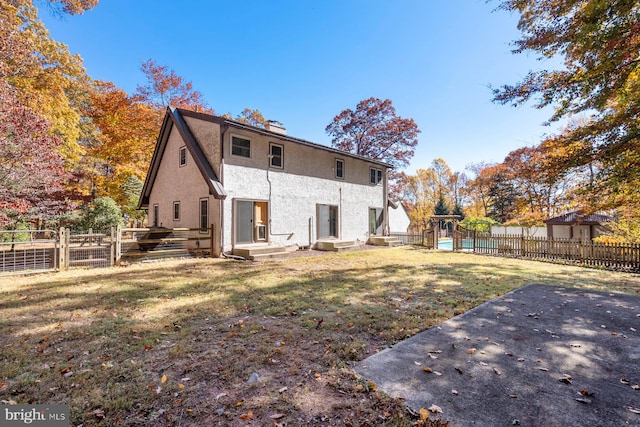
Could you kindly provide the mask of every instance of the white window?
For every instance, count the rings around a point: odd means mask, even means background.
[[[182,167],[186,165],[187,161],[187,151],[186,146],[184,146],[179,149],[179,166]]]
[[[251,157],[251,149],[250,151],[251,144],[250,140],[234,136],[232,136],[231,151],[231,155],[249,158]]]
[[[199,221],[200,229],[207,229],[209,225],[208,210],[208,199],[200,199],[199,204]]]
[[[282,169],[283,165],[284,147],[281,145],[273,143],[270,143],[270,166],[274,168],[278,168]]]
[[[173,202],[173,220],[175,221],[179,221],[180,219],[180,202]]]
[[[377,184],[381,182],[382,180],[382,170],[377,168],[370,168],[370,183],[373,184]]]
[[[344,167],[344,161],[341,159],[335,159],[335,177],[339,179],[344,179],[344,172],[345,174]]]

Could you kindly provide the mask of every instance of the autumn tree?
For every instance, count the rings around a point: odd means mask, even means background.
[[[201,92],[194,89],[192,83],[184,80],[184,78],[176,74],[175,71],[166,66],[156,64],[153,60],[150,59],[142,63],[141,69],[147,80],[146,85],[137,85],[136,100],[146,103],[153,107],[162,115],[167,107],[170,106],[214,114],[213,109],[209,108]]]
[[[565,62],[562,69],[530,72],[523,80],[513,85],[507,85],[494,90],[494,101],[506,104],[520,105],[535,99],[535,106],[540,108],[551,106],[557,107],[549,120],[552,122],[581,113],[585,118],[584,124],[567,130],[560,135],[548,138],[546,142],[566,151],[566,168],[579,167],[597,160],[602,164],[596,173],[592,188],[591,209],[631,206],[639,209],[640,205],[637,189],[640,184],[640,163],[638,159],[640,148],[640,85],[640,11],[637,1],[585,0],[566,1],[544,0],[506,0],[501,2],[499,8],[520,13],[518,26],[523,36],[515,42],[515,53],[533,52],[544,58],[560,58]],[[571,147],[585,142],[592,149],[571,151]]]
[[[409,176],[405,188],[404,195],[407,202],[411,207],[410,217],[413,223],[425,228],[429,222],[429,218],[433,215],[447,215],[457,208],[457,212],[462,212],[462,190],[460,186],[465,180],[462,173],[452,172],[444,159],[438,158],[433,160],[429,168],[417,170],[415,175]]]
[[[223,117],[230,119],[253,126],[262,128],[266,128],[268,123],[269,123],[267,119],[265,119],[261,112],[257,109],[244,108],[242,112],[238,115],[234,117],[229,113],[223,115]]]
[[[69,53],[67,46],[50,38],[49,33],[39,18],[37,9],[30,0],[0,1],[0,79],[4,80],[16,90],[15,95],[19,102],[36,113],[51,124],[50,133],[60,136],[62,142],[59,149],[70,167],[79,162],[82,154],[82,147],[78,143],[81,133],[81,118],[80,109],[89,80],[82,65],[81,57]],[[55,12],[72,14],[81,13],[97,4],[96,0],[68,0],[47,2],[43,0],[42,4],[49,5]]]
[[[371,97],[358,103],[355,110],[346,109],[336,116],[325,130],[332,138],[332,146],[338,149],[391,164],[397,169],[390,172],[390,179],[395,180],[401,169],[408,166],[418,142],[417,136],[420,131],[414,120],[398,117],[390,99],[383,100]]]
[[[136,96],[130,96],[124,91],[116,87],[113,83],[96,81],[91,92],[88,105],[85,113],[91,119],[97,133],[91,139],[86,141],[87,161],[91,165],[90,174],[94,197],[110,196],[122,207],[128,206],[131,197],[126,191],[125,185],[133,176],[139,180],[144,179],[153,151],[161,120],[153,107],[137,100]]]
[[[64,169],[64,160],[58,152],[61,142],[60,138],[51,134],[49,123],[32,110],[22,105],[16,96],[15,91],[4,80],[0,80],[0,159],[0,227],[12,228],[20,220],[30,219],[49,220],[72,207],[65,193],[64,184],[70,176]]]

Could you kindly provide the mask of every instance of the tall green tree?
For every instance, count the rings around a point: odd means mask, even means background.
[[[500,3],[499,9],[520,13],[518,27],[523,36],[515,42],[515,53],[533,52],[544,58],[561,58],[564,64],[562,69],[530,72],[523,80],[513,85],[505,85],[494,90],[494,100],[499,103],[521,105],[531,100],[540,108],[551,106],[557,108],[548,121],[552,122],[578,114],[586,116],[584,124],[568,129],[561,134],[548,138],[546,142],[565,150],[565,168],[579,167],[597,161],[602,165],[596,172],[591,194],[599,196],[585,199],[595,204],[592,208],[628,206],[640,207],[640,198],[636,190],[640,184],[640,74],[640,4],[634,0],[505,0]],[[590,150],[572,150],[578,144],[586,144]]]

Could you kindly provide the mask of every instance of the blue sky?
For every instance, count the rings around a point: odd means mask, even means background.
[[[544,134],[558,132],[558,126],[541,126],[551,113],[528,106],[517,108],[492,103],[489,86],[518,82],[529,70],[552,66],[532,55],[512,55],[510,43],[519,37],[516,15],[494,10],[498,2],[479,0],[409,0],[235,1],[101,0],[97,7],[79,16],[54,17],[44,9],[39,13],[53,38],[68,45],[71,52],[81,56],[91,78],[110,81],[130,93],[145,82],[139,66],[148,59],[170,67],[200,90],[209,104],[218,113],[238,114],[246,107],[259,109],[266,118],[282,121],[290,135],[329,145],[330,137],[323,131],[335,115],[369,97],[390,98],[399,116],[415,119],[421,131],[419,146],[407,172],[428,167],[433,159],[441,156],[455,171],[462,171],[470,162],[500,162],[512,149],[537,144]]]

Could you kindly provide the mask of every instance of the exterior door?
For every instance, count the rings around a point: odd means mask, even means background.
[[[254,211],[254,203],[251,201],[236,201],[236,243],[253,243],[253,233]]]
[[[383,235],[383,208],[369,208],[369,229],[370,235]]]
[[[338,207],[333,205],[318,205],[318,216],[317,218],[318,234],[319,239],[325,238],[338,237]]]

